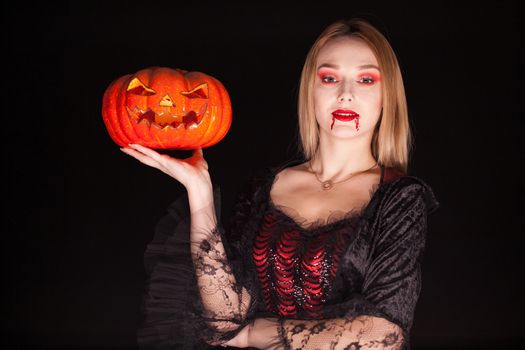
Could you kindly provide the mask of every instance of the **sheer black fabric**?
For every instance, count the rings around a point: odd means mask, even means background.
[[[289,317],[281,317],[277,323],[279,337],[274,338],[275,348],[308,349],[312,348],[361,349],[378,347],[391,348],[402,342],[402,348],[409,348],[409,334],[421,285],[420,263],[425,244],[427,214],[435,211],[439,205],[430,187],[422,180],[413,176],[403,176],[387,181],[383,181],[375,187],[370,202],[359,211],[354,211],[324,222],[318,222],[308,228],[308,233],[331,232],[349,230],[347,243],[340,253],[335,276],[331,280],[319,315],[300,311]],[[262,317],[280,317],[264,301],[264,293],[257,274],[252,254],[255,240],[260,231],[264,216],[270,212],[278,219],[277,228],[301,223],[301,218],[289,216],[272,203],[269,196],[276,175],[283,167],[268,170],[254,177],[247,188],[241,192],[230,222],[209,233],[209,239],[199,243],[202,258],[192,261],[189,238],[189,209],[186,195],[178,199],[168,208],[168,213],[157,225],[154,238],[145,251],[145,263],[148,280],[142,308],[144,317],[138,333],[139,346],[143,349],[202,349],[213,344],[220,344],[234,337],[240,329],[253,320]],[[228,286],[228,292],[214,286],[205,297],[227,305],[224,312],[206,310],[196,280],[203,273],[225,276],[223,281],[235,280],[235,286]],[[214,246],[219,239],[225,245],[226,255],[214,254]],[[216,215],[220,218],[220,193],[215,188]],[[232,289],[239,298],[231,298]]]

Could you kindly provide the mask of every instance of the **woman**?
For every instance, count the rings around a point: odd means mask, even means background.
[[[170,215],[158,225],[156,238],[147,249],[146,260],[152,259],[148,292],[145,301],[146,319],[139,335],[142,346],[171,345],[175,348],[203,346],[201,341],[214,345],[271,349],[397,349],[409,347],[409,333],[421,284],[420,261],[425,241],[427,214],[437,209],[438,204],[430,187],[422,180],[406,174],[410,142],[410,133],[403,83],[396,57],[384,36],[363,19],[335,22],[323,32],[311,48],[302,71],[298,107],[303,158],[273,169],[253,180],[252,186],[239,201],[231,225],[226,232],[217,221],[218,193],[214,191],[202,150],[196,150],[191,158],[178,160],[138,145],[131,145],[123,151],[148,165],[159,169],[182,183],[189,197],[180,199],[170,207]],[[185,210],[185,205],[189,205],[189,216]]]

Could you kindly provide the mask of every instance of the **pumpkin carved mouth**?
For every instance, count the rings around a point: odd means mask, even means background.
[[[138,124],[141,123],[146,123],[149,127],[153,126],[159,129],[172,128],[176,129],[182,126],[186,128],[191,128],[196,127],[200,124],[207,109],[207,103],[204,103],[198,113],[194,111],[190,111],[184,115],[178,116],[166,111],[158,113],[149,108],[146,111],[142,110],[136,106],[132,109],[126,107],[129,115],[134,122]]]

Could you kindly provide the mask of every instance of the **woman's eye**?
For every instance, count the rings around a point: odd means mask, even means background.
[[[369,84],[373,84],[375,82],[373,78],[371,77],[362,77],[359,81],[360,83]]]
[[[337,79],[333,76],[326,75],[321,77],[321,81],[324,83],[333,83],[337,82]]]

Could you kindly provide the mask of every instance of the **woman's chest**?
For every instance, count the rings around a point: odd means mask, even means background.
[[[349,216],[343,219],[326,224],[314,226],[306,229],[275,207],[270,206],[264,215],[257,233],[254,238],[252,250],[252,257],[264,301],[267,311],[283,316],[291,316],[299,314],[305,314],[312,317],[319,316],[325,304],[329,301],[332,294],[336,276],[341,264],[341,258],[355,237],[358,228],[359,218],[355,216]]]
[[[312,223],[317,223],[337,219],[344,216],[350,212],[359,212],[363,210],[370,201],[374,193],[378,186],[379,179],[377,174],[355,178],[354,181],[336,184],[331,189],[325,190],[317,181],[311,181],[311,176],[306,177],[298,171],[288,170],[282,172],[276,176],[270,188],[269,195],[269,202],[292,218],[297,218],[303,222]]]

